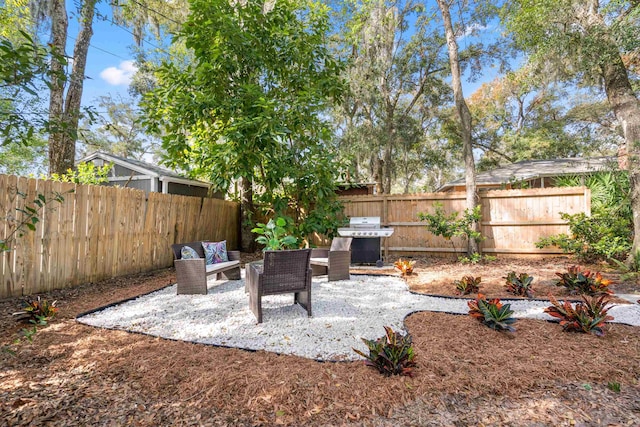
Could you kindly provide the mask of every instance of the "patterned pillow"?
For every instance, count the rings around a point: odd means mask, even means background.
[[[228,262],[228,258],[226,246],[226,240],[219,242],[201,242],[205,253],[206,263],[208,265],[224,262]]]
[[[183,246],[181,249],[181,258],[184,259],[196,259],[200,258],[197,252],[192,248],[188,246]]]

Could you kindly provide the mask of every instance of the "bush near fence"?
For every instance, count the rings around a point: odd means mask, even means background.
[[[26,231],[22,237],[18,237],[11,251],[0,254],[0,298],[38,293],[129,274],[138,273],[173,266],[173,257],[170,244],[202,240],[227,240],[229,249],[237,249],[239,241],[239,204],[223,200],[156,193],[146,195],[144,191],[106,186],[81,185],[0,175],[0,238],[6,237],[13,231],[15,223],[6,219],[14,216],[41,193],[49,200],[56,192],[64,194],[64,202],[47,204],[42,212],[35,231]]]
[[[559,217],[561,212],[572,213],[584,212],[590,214],[590,191],[587,187],[552,188],[517,190],[494,190],[480,193],[480,202],[482,214],[481,231],[485,238],[480,245],[482,252],[488,254],[547,255],[562,254],[561,250],[556,248],[537,249],[534,243],[541,237],[570,232],[567,223]],[[391,237],[383,239],[383,246],[386,253],[397,255],[423,255],[428,254],[441,255],[452,255],[454,251],[451,242],[430,233],[423,222],[418,220],[418,212],[434,212],[434,203],[441,203],[447,213],[455,211],[462,213],[465,208],[465,192],[453,192],[451,193],[433,193],[402,195],[345,196],[340,198],[347,216],[380,216],[382,226],[392,226],[395,231]],[[453,240],[459,253],[466,251],[466,243],[458,238]],[[317,240],[319,246],[326,242],[322,240]]]

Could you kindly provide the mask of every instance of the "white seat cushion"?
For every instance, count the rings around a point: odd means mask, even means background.
[[[208,265],[206,265],[206,272],[209,273],[213,271],[225,270],[226,269],[235,266],[239,266],[240,262],[239,260],[234,260],[232,261],[222,262],[214,264]]]
[[[310,264],[324,266],[328,266],[328,258],[310,258]]]

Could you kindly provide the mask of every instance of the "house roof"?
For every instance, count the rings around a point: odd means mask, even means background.
[[[476,185],[482,185],[486,186],[497,185],[546,177],[566,175],[586,174],[613,167],[617,168],[616,157],[598,157],[596,158],[567,158],[544,160],[537,160],[523,161],[506,165],[493,170],[479,173],[476,176]],[[437,189],[438,192],[446,191],[456,186],[465,185],[465,178],[463,177],[447,183]]]
[[[186,184],[198,186],[209,186],[210,184],[202,181],[194,180],[185,177],[169,169],[153,164],[136,159],[126,158],[109,153],[100,151],[96,151],[79,160],[78,163],[91,161],[100,158],[104,160],[133,170],[141,174],[159,178],[160,180],[176,182],[180,182]]]

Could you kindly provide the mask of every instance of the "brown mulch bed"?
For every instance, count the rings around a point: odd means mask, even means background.
[[[604,338],[563,332],[558,324],[537,320],[518,320],[515,334],[496,333],[470,317],[429,312],[415,313],[406,319],[406,328],[413,335],[417,366],[414,376],[386,378],[359,362],[321,363],[299,357],[212,347],[90,327],[76,323],[74,316],[91,309],[154,290],[175,282],[172,269],[118,279],[52,292],[43,297],[58,301],[60,316],[37,333],[32,342],[12,343],[23,326],[10,317],[19,307],[19,298],[0,301],[0,344],[11,346],[17,354],[0,353],[0,425],[230,425],[301,425],[322,426],[345,425],[389,426],[408,425],[640,425],[640,328],[608,323]],[[546,260],[507,259],[488,264],[469,266],[437,259],[421,260],[409,285],[420,292],[447,294],[447,283],[466,274],[481,275],[488,296],[508,297],[500,293],[504,275],[510,270],[530,272],[542,286],[553,278],[553,273],[574,263],[565,258]],[[637,290],[635,282],[621,284],[625,292]],[[607,388],[607,383],[620,383],[619,394]],[[605,275],[613,279],[616,273],[609,271]],[[549,283],[549,291],[560,291]]]

